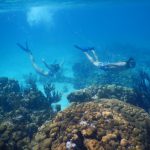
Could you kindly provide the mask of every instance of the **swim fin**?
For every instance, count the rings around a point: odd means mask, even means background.
[[[82,51],[82,52],[86,52],[96,49],[93,47],[82,48],[77,45],[74,45],[74,47]]]
[[[19,43],[16,43],[18,47],[22,49],[24,51],[28,53],[31,53],[31,51],[28,47],[27,41],[26,43],[26,47],[25,47]]]

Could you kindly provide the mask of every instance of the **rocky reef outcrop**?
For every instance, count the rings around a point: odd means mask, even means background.
[[[56,117],[51,121],[44,124],[40,127],[35,137],[35,140],[32,141],[33,147],[34,150],[95,150],[146,150],[150,149],[150,118],[148,114],[142,109],[126,103],[115,99],[101,99],[99,100],[90,102],[76,103],[72,104],[72,106],[67,109],[63,111],[58,113]]]
[[[101,98],[109,98],[109,99],[113,98],[121,100],[127,102],[132,103],[130,102],[135,101],[136,95],[136,94],[132,88],[125,87],[113,84],[111,85],[107,85],[91,86],[89,87],[84,89],[78,90],[69,94],[68,96],[68,100],[71,102],[84,102],[93,100]]]
[[[43,93],[36,89],[27,89],[23,90],[20,86],[18,82],[15,80],[11,80],[7,78],[3,77],[5,78],[0,78],[0,149],[5,150],[18,150],[27,149],[25,150],[31,149],[30,144],[32,138],[38,129],[38,127],[42,125],[46,120],[50,120],[53,114],[53,112],[50,107],[49,102],[43,94]]]

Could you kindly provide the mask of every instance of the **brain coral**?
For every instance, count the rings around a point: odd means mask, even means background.
[[[150,149],[150,118],[148,114],[144,110],[121,101],[114,99],[103,99],[96,101],[83,103],[79,104],[75,103],[67,109],[61,112],[50,122],[46,123],[40,127],[38,132],[35,137],[35,138],[32,142],[34,150],[95,150],[146,150]]]

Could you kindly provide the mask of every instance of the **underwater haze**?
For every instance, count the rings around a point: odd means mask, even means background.
[[[133,2],[125,1],[121,2],[117,1],[109,1],[105,2],[97,1],[87,3],[84,1],[75,2],[69,1],[48,2],[44,1],[31,1],[27,2],[15,1],[4,2],[1,2],[0,7],[1,11],[0,16],[1,23],[0,24],[0,31],[1,35],[0,40],[1,63],[0,72],[2,76],[19,77],[23,74],[34,71],[25,53],[22,52],[16,45],[17,42],[23,43],[28,42],[36,59],[40,63],[40,58],[45,58],[49,63],[56,59],[60,61],[64,59],[68,66],[81,54],[72,46],[75,44],[86,46],[92,46],[96,47],[98,52],[100,52],[100,58],[104,59],[109,56],[115,48],[115,54],[111,54],[117,56],[122,54],[120,60],[129,56],[136,57],[140,60],[145,60],[150,47],[150,29],[149,31],[150,22],[149,18],[150,14],[150,2],[140,1],[131,1]],[[121,46],[125,48],[121,50]],[[106,51],[109,54],[105,54]],[[131,50],[127,50],[131,48]]]
[[[51,150],[116,150],[120,150],[124,149],[131,150],[146,150],[150,149],[150,71],[150,0],[45,0],[0,0],[0,149],[5,150],[9,149],[20,150],[27,150],[34,146],[34,150],[42,150],[47,148]],[[91,119],[85,115],[94,116],[101,115],[102,119]],[[98,149],[94,149],[93,143],[97,143],[99,137]],[[125,131],[128,135],[121,133],[128,128],[132,131]],[[121,130],[119,121],[124,123]],[[93,100],[101,100],[99,105]],[[52,119],[59,124],[53,124]],[[142,126],[142,121],[147,123]],[[103,98],[107,99],[106,102],[102,100]],[[129,116],[134,117],[133,121]],[[83,113],[82,108],[87,114]],[[94,111],[100,110],[98,113]],[[118,116],[121,112],[122,116]],[[103,124],[100,128],[99,124]],[[77,123],[80,126],[76,127]],[[121,117],[116,121],[115,119]]]

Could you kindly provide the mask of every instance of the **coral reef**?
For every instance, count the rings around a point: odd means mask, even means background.
[[[150,118],[148,114],[142,109],[131,105],[121,101],[114,99],[102,99],[97,101],[81,103],[79,104],[75,103],[67,109],[63,111],[58,113],[56,117],[51,121],[44,124],[40,127],[32,143],[34,150],[44,150],[42,149],[49,150],[117,150],[146,150],[150,149]]]
[[[0,78],[0,104],[2,111],[11,111],[12,109],[16,109],[18,106],[18,100],[23,97],[22,96],[20,93],[20,87],[17,81],[13,80],[7,80],[9,79],[5,77],[1,77],[3,78]]]
[[[48,82],[48,83],[44,85],[44,91],[46,95],[46,97],[50,105],[53,103],[58,103],[56,102],[60,101],[62,94],[55,90],[55,88],[54,84],[53,84],[50,82]]]
[[[142,73],[142,77],[137,78],[133,83],[134,83],[133,88],[125,87],[113,84],[111,85],[104,85],[94,86],[94,85],[84,89],[78,90],[69,94],[68,97],[67,97],[70,102],[81,102],[92,101],[98,98],[115,98],[129,103],[142,108],[149,113],[150,113],[150,81],[148,77],[145,79]]]
[[[150,117],[144,110],[126,103],[127,102],[142,107],[147,111],[150,107],[149,103],[150,85],[150,80],[149,75],[144,72],[140,72],[138,80],[135,80],[135,86],[132,88],[125,87],[114,84],[110,84],[94,86],[73,92],[68,95],[69,102],[74,102],[71,107],[57,114],[53,111],[59,112],[61,109],[60,105],[56,105],[53,110],[51,104],[57,102],[61,99],[61,94],[55,90],[55,86],[50,82],[44,85],[45,96],[41,91],[39,91],[36,85],[36,79],[30,74],[26,79],[27,86],[24,88],[20,87],[19,83],[15,80],[11,80],[4,77],[0,79],[0,149],[5,150],[28,150],[32,149],[37,150],[91,150],[146,150],[150,149]]]
[[[139,71],[139,72],[135,78],[134,76],[133,82],[134,80],[133,84],[133,88],[136,94],[136,101],[133,101],[133,103],[138,103],[139,106],[143,108],[150,113],[150,76],[147,72],[143,71]]]
[[[35,91],[37,90],[37,85],[36,84],[37,80],[37,76],[31,73],[28,74],[30,75],[24,75],[24,77],[26,85],[26,90],[31,90],[31,89]]]
[[[17,81],[8,79],[8,78],[3,77],[5,78],[0,78],[0,149],[7,150],[11,149],[12,150],[31,149],[30,144],[30,142],[37,130],[44,122],[51,119],[54,114],[53,110],[50,107],[49,102],[42,92],[41,92],[36,88],[35,83],[30,80],[32,82],[28,82],[33,85],[32,88],[26,88],[23,90],[21,90],[20,86]]]
[[[135,98],[136,95],[132,88],[125,87],[113,84],[111,85],[107,85],[91,86],[90,87],[80,90],[78,90],[69,94],[68,96],[68,100],[71,102],[84,102],[94,100],[98,98],[114,98],[127,102],[131,103]]]

